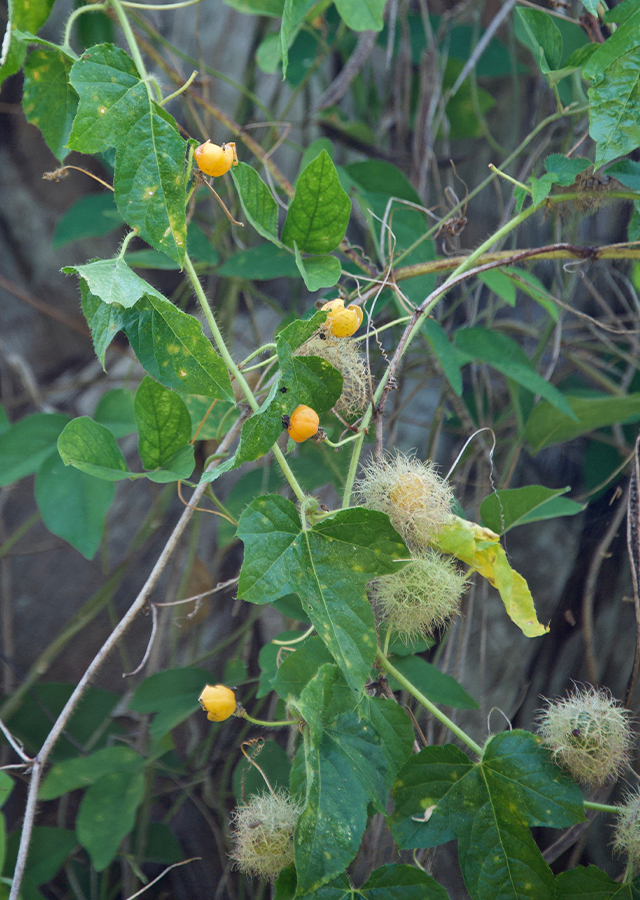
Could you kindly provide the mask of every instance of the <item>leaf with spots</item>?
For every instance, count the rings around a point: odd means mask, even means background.
[[[125,312],[123,329],[141,364],[150,375],[166,387],[180,391],[234,402],[234,397],[227,368],[203,333],[201,324],[194,317],[179,310],[158,292],[152,290],[132,309]]]
[[[184,165],[187,143],[179,136],[174,119],[150,98],[148,87],[140,78],[133,62],[125,52],[110,44],[101,44],[90,48],[74,65],[69,80],[79,96],[78,109],[67,145],[69,149],[87,153],[96,153],[112,147],[117,147],[114,175],[114,188],[116,204],[125,221],[146,241],[182,266],[186,249],[185,182]]]
[[[408,554],[407,548],[384,514],[361,508],[341,510],[307,530],[303,530],[298,512],[294,504],[279,495],[258,498],[246,508],[240,519],[237,533],[246,546],[237,595],[252,603],[270,603],[290,593],[298,595],[307,614],[352,688],[360,692],[369,675],[376,650],[376,636],[372,608],[365,594],[366,585],[377,575],[395,572],[401,569]]]
[[[227,368],[205,336],[198,320],[178,309],[150,284],[136,275],[122,259],[95,260],[85,265],[64,267],[65,274],[75,273],[80,277],[83,308],[91,329],[95,347],[103,366],[106,349],[119,329],[124,331],[143,368],[156,380],[166,387],[180,391],[234,402],[234,397]]]
[[[530,832],[532,826],[561,828],[584,821],[583,797],[578,785],[563,775],[530,732],[514,730],[494,736],[486,745],[481,762],[474,765],[455,747],[428,747],[410,759],[399,774],[394,791],[395,811],[392,821],[393,834],[402,847],[431,847],[457,837],[460,862],[467,888],[474,900],[546,900],[555,897],[553,876]]]
[[[69,83],[69,74],[74,60],[59,50],[40,48],[30,54],[24,66],[24,77],[23,108],[27,119],[31,124],[39,128],[48,147],[61,163],[69,151],[66,146],[77,107],[78,100],[76,92]]]
[[[388,766],[381,737],[371,722],[354,709],[354,695],[346,689],[344,678],[335,665],[324,664],[303,690],[294,705],[305,721],[304,757],[306,778],[306,803],[297,825],[295,836],[295,859],[299,894],[310,893],[342,872],[357,853],[367,821],[367,805],[371,800],[380,812],[384,812],[388,789],[386,777]]]

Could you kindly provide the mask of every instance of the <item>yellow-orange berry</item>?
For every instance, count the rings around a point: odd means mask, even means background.
[[[330,333],[335,337],[350,337],[357,331],[361,324],[363,319],[363,311],[359,306],[351,305],[345,309],[343,300],[339,298],[324,304],[320,309],[328,311],[326,325]]]
[[[205,174],[211,176],[218,177],[228,172],[234,166],[238,165],[238,161],[235,142],[231,142],[220,145],[215,144],[208,140],[195,149],[194,154],[197,166]]]
[[[234,692],[229,688],[223,685],[206,685],[198,699],[202,707],[207,713],[208,720],[213,721],[224,721],[234,714],[237,707],[237,702]]]
[[[319,418],[317,413],[310,407],[303,405],[299,405],[289,417],[289,422],[287,429],[291,438],[296,442],[303,442],[317,433],[319,428]]]

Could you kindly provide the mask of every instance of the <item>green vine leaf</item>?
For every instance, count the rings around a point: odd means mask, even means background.
[[[91,48],[74,64],[69,79],[79,96],[79,105],[67,146],[72,150],[88,153],[96,153],[112,147],[117,147],[114,176],[114,188],[116,204],[125,221],[156,249],[165,253],[182,267],[186,248],[186,231],[184,166],[186,143],[179,135],[174,120],[157,104],[153,102],[132,61],[125,52],[110,44],[101,44]]]
[[[94,345],[103,367],[106,349],[118,330],[123,330],[141,364],[150,375],[166,387],[176,390],[234,402],[234,397],[227,368],[203,333],[201,324],[194,317],[179,310],[158,291],[134,273],[122,259],[92,261],[86,265],[65,267],[62,271],[68,274],[76,273],[80,278],[83,310],[91,329]]]
[[[575,515],[584,509],[586,505],[561,497],[571,490],[570,486],[553,490],[540,485],[530,485],[525,487],[494,492],[483,500],[480,509],[483,525],[502,535],[512,528],[525,523],[544,520],[561,516]]]
[[[117,481],[132,477],[131,473],[111,431],[88,417],[84,416],[72,419],[64,429],[58,439],[58,450],[65,465],[71,465],[83,472],[108,481]]]
[[[28,475],[34,474],[47,457],[56,451],[58,437],[68,423],[72,420],[66,415],[47,413],[37,413],[20,420],[0,434],[0,486],[8,485]]]
[[[19,71],[26,57],[29,38],[37,33],[47,20],[55,0],[8,0],[8,16],[4,38],[2,42],[0,73],[0,85],[9,76]]]
[[[429,747],[410,759],[399,775],[394,792],[396,808],[393,818],[394,834],[402,846],[432,847],[457,836],[460,861],[467,889],[476,900],[520,900],[523,896],[546,900],[555,897],[553,876],[532,837],[529,827],[538,826],[561,828],[584,820],[583,799],[579,786],[560,772],[531,733],[514,730],[490,738],[480,763],[473,765],[454,747]]]
[[[336,0],[336,7],[341,17],[350,29],[354,31],[381,31],[383,27],[383,16],[385,5],[385,0]]]
[[[304,281],[305,285],[310,292],[314,292],[324,288],[332,287],[339,281],[341,274],[341,266],[339,260],[331,255],[313,256],[303,258],[296,243],[294,243],[295,259],[298,270]]]
[[[351,202],[340,184],[335,166],[324,148],[320,153],[301,173],[297,181],[295,195],[289,207],[283,228],[281,237],[284,244],[293,248],[295,243],[301,251],[313,254],[322,254],[329,253],[338,247],[345,234],[351,210]]]
[[[622,884],[613,880],[604,872],[594,865],[586,866],[577,866],[556,876],[556,897],[566,900],[621,900],[640,900],[640,878],[636,878],[632,883]]]
[[[353,695],[340,689],[336,696],[334,685],[340,688],[344,681],[336,665],[323,665],[303,690],[295,705],[304,719],[308,733],[305,738],[304,751],[306,778],[306,804],[296,827],[294,846],[299,893],[310,893],[342,872],[356,854],[367,822],[367,804],[371,800],[379,811],[384,811],[388,790],[385,778],[386,764],[380,737],[370,722],[353,711]]]
[[[270,190],[252,167],[241,162],[237,166],[232,168],[231,174],[238,193],[243,210],[248,220],[260,235],[279,247],[283,247],[278,237],[278,206]]]
[[[189,443],[191,436],[191,417],[183,400],[175,393],[149,378],[145,377],[137,389],[134,404],[134,412],[138,426],[139,438],[138,451],[144,468],[150,470],[167,467],[176,453]]]
[[[66,146],[77,109],[78,99],[76,92],[69,83],[69,76],[74,60],[59,50],[35,49],[29,56],[24,67],[25,79],[23,97],[23,107],[27,120],[41,131],[46,144],[59,161],[63,162],[69,151]]]
[[[292,502],[276,495],[257,498],[241,515],[237,533],[245,545],[245,557],[240,576],[237,594],[252,603],[270,603],[291,592],[298,595],[309,618],[343,672],[351,687],[360,692],[370,672],[376,647],[372,607],[364,595],[366,584],[376,575],[400,570],[408,554],[406,547],[383,514],[360,508],[342,510],[307,531],[303,530],[298,512]]]
[[[113,484],[72,467],[66,467],[58,453],[53,453],[43,463],[37,473],[35,481],[35,498],[43,521],[49,531],[65,540],[87,559],[93,559],[102,539],[107,514],[114,498],[115,488]]]
[[[143,799],[145,787],[145,778],[142,773],[121,772],[104,774],[88,788],[81,802],[76,819],[76,832],[79,841],[88,852],[96,871],[102,872],[115,857],[121,842],[133,827],[137,809]]]
[[[534,455],[546,447],[573,439],[597,429],[628,421],[637,421],[640,416],[640,393],[631,393],[626,396],[614,396],[607,394],[594,392],[588,397],[567,397],[572,413],[571,417],[564,414],[559,409],[544,401],[539,402],[534,408],[525,426],[525,437]]]
[[[636,8],[613,33],[590,57],[583,69],[583,76],[592,81],[588,93],[589,98],[590,136],[597,142],[595,167],[599,168],[617,157],[628,153],[640,146],[640,9]]]

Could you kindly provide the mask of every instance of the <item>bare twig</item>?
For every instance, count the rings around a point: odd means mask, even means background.
[[[640,479],[640,433],[636,440],[631,477],[628,492],[627,537],[627,543],[632,575],[636,624],[636,644],[634,661],[625,696],[625,706],[630,706],[640,666],[640,598],[639,593],[640,571],[640,523],[639,519],[640,507],[639,499]]]
[[[151,632],[145,653],[139,665],[132,671],[127,673],[123,673],[123,678],[128,678],[140,672],[145,665],[149,657],[157,631],[158,619],[158,613],[155,604],[150,604],[152,617],[152,625]]]
[[[594,651],[593,642],[594,635],[593,604],[598,577],[604,560],[611,544],[627,511],[627,502],[618,502],[618,507],[605,534],[599,543],[593,555],[586,578],[582,604],[583,628],[583,637],[589,682],[596,685],[598,681],[597,663]]]
[[[36,814],[37,797],[43,768],[55,744],[61,735],[92,679],[111,651],[127,631],[144,607],[160,576],[177,546],[184,531],[193,515],[195,506],[208,487],[208,483],[202,483],[194,491],[191,505],[185,507],[180,518],[141,590],[126,613],[111,633],[86,670],[54,724],[39,752],[34,759],[28,793],[23,825],[9,900],[18,900]],[[221,443],[218,451],[223,454],[232,444],[242,423],[241,417]],[[220,460],[216,458],[206,471],[214,468]]]
[[[126,899],[128,900],[132,900],[142,894],[156,883],[162,878],[171,870],[174,868],[182,866],[194,861],[201,859],[201,857],[194,857],[170,865],[151,881],[138,891]]]
[[[32,759],[25,753],[22,746],[6,727],[4,723],[0,719],[0,729],[9,743],[16,753],[25,763],[30,765],[32,763]]]
[[[446,94],[446,99],[448,100],[455,95],[462,84],[473,69],[488,45],[498,27],[510,13],[515,4],[516,0],[508,0],[502,6],[498,12],[484,32],[464,66],[453,86]]]

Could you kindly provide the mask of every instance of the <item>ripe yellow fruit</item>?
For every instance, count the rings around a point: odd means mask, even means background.
[[[345,309],[343,300],[339,298],[324,304],[320,309],[328,311],[326,325],[330,333],[335,337],[350,337],[357,331],[361,324],[363,319],[363,311],[359,306],[351,305]]]
[[[231,142],[220,145],[215,144],[208,140],[206,142],[198,146],[194,152],[196,163],[200,170],[209,176],[218,177],[228,172],[234,166],[238,165],[238,161],[235,142]]]
[[[296,442],[303,442],[317,433],[319,428],[319,418],[317,413],[310,407],[303,405],[299,405],[293,412],[289,418],[287,429],[291,438]]]
[[[202,707],[207,713],[207,719],[211,721],[224,721],[235,713],[237,706],[237,702],[234,692],[229,688],[223,685],[206,685],[198,699]]]

